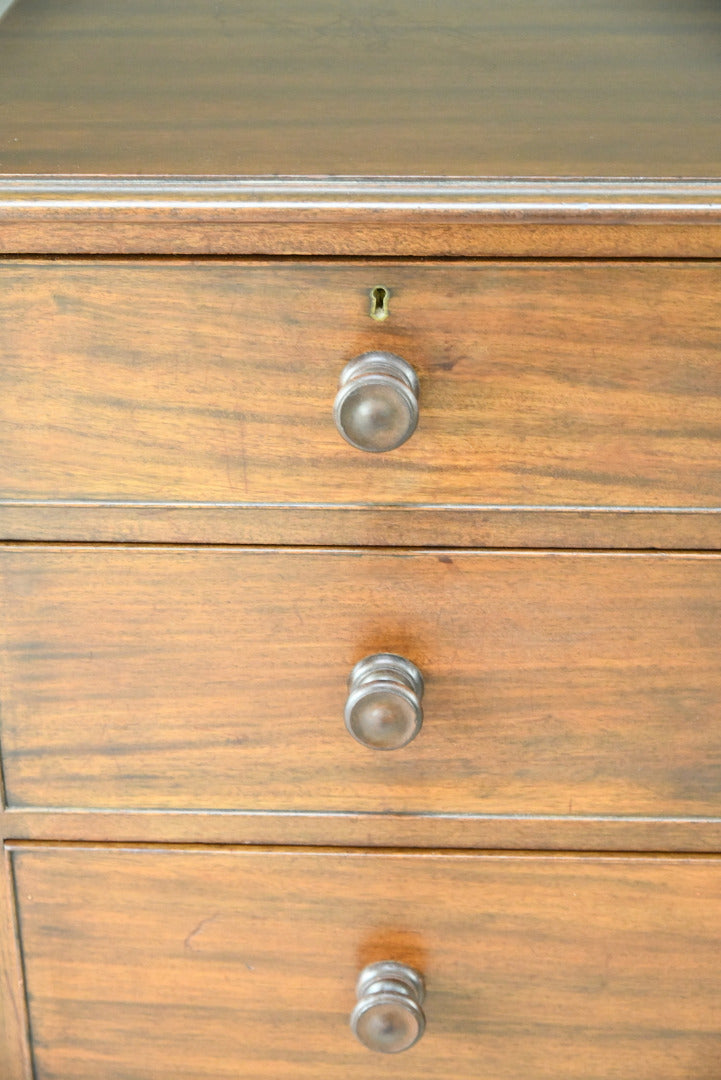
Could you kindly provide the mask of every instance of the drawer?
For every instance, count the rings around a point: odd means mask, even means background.
[[[721,993],[721,866],[717,858],[510,856],[226,849],[61,847],[17,845],[12,852],[37,1080],[211,1080],[402,1078],[525,1080],[530,1076],[574,1080],[682,1080],[715,1075],[721,1044],[718,1003]],[[396,1056],[374,1053],[356,1041],[349,1028],[357,974],[368,964],[387,960],[410,966],[424,976],[426,1029],[418,1044]]]
[[[94,261],[2,262],[0,268],[0,490],[8,500],[270,505],[717,507],[721,496],[721,266],[714,262],[420,262]],[[349,445],[335,428],[333,407],[341,372],[352,358],[375,350],[399,355],[413,365],[419,380],[420,419],[413,437],[392,452],[368,453]],[[371,319],[369,295],[377,285],[389,291],[388,319]]]
[[[458,551],[337,550],[7,545],[0,550],[0,599],[3,611],[0,685],[3,761],[7,800],[12,807],[45,807],[402,813],[721,816],[721,557],[715,555]],[[417,665],[425,681],[423,727],[408,745],[389,751],[368,749],[344,728],[348,676],[358,660],[381,653],[397,654]]]

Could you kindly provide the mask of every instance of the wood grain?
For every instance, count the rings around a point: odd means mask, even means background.
[[[430,0],[308,0],[304,3],[220,0],[66,0],[19,0],[0,24],[0,172],[28,174],[134,174],[284,176],[508,176],[713,177],[721,175],[721,125],[716,107],[721,89],[718,61],[721,14],[714,2],[672,5],[662,0],[599,0],[583,5],[567,0],[552,3],[450,0],[440,6]]]
[[[717,257],[721,254],[721,183],[717,180],[677,180],[510,179],[404,178],[119,178],[0,177],[0,250],[4,252],[184,254],[237,254],[422,256]]]
[[[490,1078],[494,1080],[713,1080],[717,1076],[721,870],[718,857],[487,856],[473,847],[721,851],[720,668],[721,562],[711,555],[456,551],[455,545],[721,548],[720,263],[721,233],[718,6],[649,0],[448,3],[222,0],[19,0],[0,23],[0,253],[253,257],[246,259],[10,259],[0,262],[0,538],[83,541],[83,545],[0,547],[0,803],[0,838],[0,1076],[6,1080],[318,1080]],[[372,460],[342,443],[329,415],[342,364],[370,347],[406,354],[422,376],[421,428],[401,452]],[[341,725],[346,676],[355,659],[382,648],[407,653],[427,676],[426,723],[418,740],[399,754],[377,755],[354,744]],[[409,1057],[372,1059],[346,1026],[359,967],[387,956],[419,966],[428,979],[428,1034]],[[390,321],[368,320],[368,290],[381,282],[392,290]],[[334,545],[335,550],[225,549],[222,543]],[[259,843],[329,846],[326,851],[236,848]],[[548,256],[596,262],[512,262]],[[145,548],[140,541],[210,545]]]
[[[0,1074],[4,1080],[33,1080],[30,1058],[28,1034],[28,1023],[19,945],[15,915],[15,902],[10,861],[6,848],[3,844],[0,850]],[[0,821],[4,815],[0,808]]]
[[[105,503],[41,502],[0,499],[0,536],[1,540],[272,545],[278,544],[299,545],[462,547],[648,550],[719,550],[721,546],[721,509],[691,510],[653,510],[588,507],[556,509],[543,508],[411,507],[284,507],[175,504],[151,505],[126,502]]]
[[[0,484],[6,498],[264,504],[553,506],[718,507],[721,483],[720,263],[377,263],[67,262],[7,262],[0,267]],[[367,455],[345,444],[331,418],[340,370],[350,358],[373,347],[397,352],[415,365],[421,379],[421,421],[415,437],[391,454]],[[377,324],[368,315],[368,291],[380,281],[391,290],[390,318]]]
[[[459,552],[58,547],[5,546],[0,557],[0,598],[4,612],[0,661],[3,759],[10,806],[274,811],[669,817],[721,817],[718,728],[721,681],[717,641],[721,612],[721,563],[717,556]],[[347,735],[342,720],[347,677],[356,660],[379,651],[398,652],[418,664],[427,680],[424,729],[412,745],[392,753],[370,752]]]
[[[14,850],[38,1080],[203,1080],[306,1080],[359,1080],[371,1071],[380,1080],[412,1074],[420,1080],[477,1079],[480,1069],[495,1080],[527,1078],[674,1080],[714,1076],[721,1044],[717,1010],[721,987],[721,870],[718,859],[613,858],[289,851],[118,849],[19,846]],[[362,965],[387,957],[420,967],[427,981],[427,1031],[420,1043],[403,1058],[373,1057],[355,1041],[348,1027],[356,976]]]
[[[3,207],[0,200],[0,250],[3,254],[96,255],[212,255],[349,256],[480,257],[721,258],[721,227],[713,221],[708,224],[602,225],[598,223],[549,225],[419,224],[413,214],[395,223],[380,221],[371,210],[365,223],[341,223],[298,224],[279,214],[279,221],[270,224],[210,219],[204,214],[189,222],[171,211],[167,219],[148,221],[145,211],[112,213],[97,220],[92,213],[80,213],[70,205],[53,214],[27,212],[27,208]]]
[[[58,810],[10,808],[0,818],[0,828],[7,840],[24,840],[108,843],[157,843],[319,846],[344,849],[350,847],[427,849],[440,847],[464,850],[523,850],[597,852],[652,852],[717,854],[721,849],[721,817],[672,817],[510,814],[471,814],[397,813],[386,810],[376,813],[239,811]]]
[[[622,226],[721,225],[721,178],[572,178],[406,177],[312,177],[74,176],[0,175],[0,214],[4,220],[45,220],[110,224],[141,219],[145,225],[180,223],[275,225],[283,223],[313,225],[368,226],[372,217],[394,225],[415,223],[419,225],[585,225]]]

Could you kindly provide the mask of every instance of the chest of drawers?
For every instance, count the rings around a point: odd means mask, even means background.
[[[0,1073],[4,1080],[296,1080],[526,1078],[676,1080],[716,1076],[719,1057],[721,866],[721,150],[717,10],[642,2],[403,3],[22,0],[0,6],[0,771],[3,860],[0,890]]]

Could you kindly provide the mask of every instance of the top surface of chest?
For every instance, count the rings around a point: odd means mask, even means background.
[[[451,0],[439,6],[429,0],[309,0],[303,4],[188,0],[17,0],[2,2],[0,28],[0,174],[69,175],[483,177],[714,177],[721,174],[721,120],[719,116],[721,10],[711,1],[677,6],[658,0],[595,0],[579,5],[570,0],[522,0],[518,2]]]

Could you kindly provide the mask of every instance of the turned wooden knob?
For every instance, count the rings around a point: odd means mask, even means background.
[[[341,435],[354,447],[372,453],[385,452],[395,449],[409,439],[417,427],[419,385],[415,371],[405,360],[389,352],[368,352],[350,361],[341,372],[338,391],[334,405],[334,420]]]
[[[408,1049],[420,1039],[425,1028],[425,1017],[421,1007],[425,994],[423,977],[412,968],[394,961],[383,961],[366,966],[358,978],[356,989],[358,1001],[351,1015],[351,1028],[359,1040],[371,1050],[383,1053],[398,1053]]]
[[[391,750],[401,748],[410,742],[420,731],[423,720],[422,702],[424,683],[420,670],[410,661],[396,654],[378,653],[367,657],[356,664],[350,674],[348,681],[349,692],[345,708],[345,725],[352,736],[368,748],[379,750]]]

